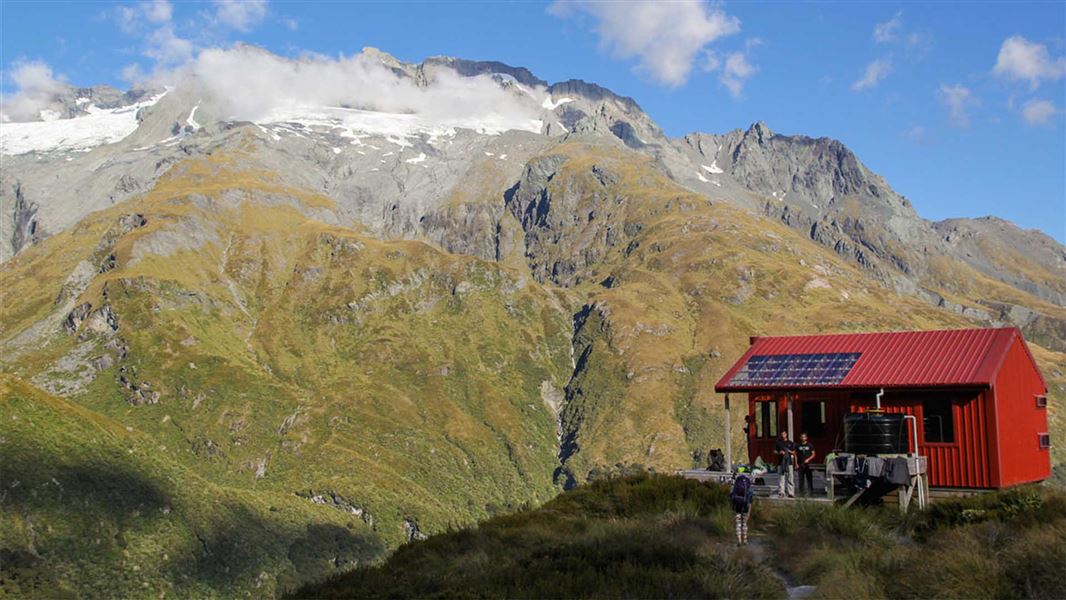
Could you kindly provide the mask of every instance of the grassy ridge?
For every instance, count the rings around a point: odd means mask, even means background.
[[[413,527],[433,531],[553,496],[557,446],[554,408],[544,401],[544,389],[564,386],[570,370],[569,314],[549,292],[497,264],[448,254],[419,242],[384,242],[309,218],[307,200],[250,173],[233,173],[225,156],[178,166],[146,197],[100,212],[4,265],[1,271],[3,370],[19,378],[22,392],[41,399],[25,382],[63,394],[66,408],[112,423],[120,435],[143,441],[143,453],[123,453],[110,446],[109,460],[97,470],[142,473],[155,485],[156,471],[175,481],[165,491],[193,489],[200,504],[183,515],[222,515],[170,534],[159,528],[157,547],[199,547],[211,560],[191,560],[181,569],[140,567],[138,578],[154,589],[184,589],[190,595],[268,593],[325,569],[342,569],[349,559],[320,557],[297,568],[283,566],[302,555],[287,542],[261,542],[257,531],[289,540],[293,530],[353,522],[375,541],[359,558],[367,560],[408,539]],[[32,501],[32,496],[18,509],[9,502],[0,507],[0,549],[20,556],[35,555],[26,521],[53,528],[81,527],[78,515]],[[108,572],[125,566],[123,553],[91,552],[78,545],[52,543],[50,561],[24,560],[26,573],[79,571],[109,587]],[[44,454],[30,433],[6,441],[12,463],[32,476],[44,464],[79,461],[77,421],[47,419],[52,432],[66,444]],[[85,515],[107,514],[114,502],[108,492],[94,492],[94,477],[79,477]],[[66,316],[81,304],[111,311],[113,327],[99,318],[68,333]],[[204,580],[231,550],[252,565]],[[307,537],[308,548],[348,543],[328,530]],[[132,213],[144,217],[144,226],[123,231],[117,224]],[[233,503],[257,507],[245,517],[227,509],[201,509]],[[301,507],[288,523],[279,522],[271,508]],[[80,270],[89,276],[72,288],[70,273]],[[10,401],[17,414],[38,404]],[[59,579],[61,587],[89,579]],[[99,484],[119,494],[124,485]],[[2,398],[18,397],[12,386]]]
[[[302,588],[293,595],[299,598],[463,597],[584,598],[785,597],[784,581],[815,586],[813,598],[1063,598],[1066,593],[1061,567],[1066,558],[1066,494],[1047,488],[1023,488],[935,505],[929,511],[905,516],[890,508],[847,509],[823,504],[757,505],[753,520],[756,543],[748,548],[735,548],[726,488],[665,476],[640,475],[595,482],[567,492],[540,508],[492,519],[473,528],[445,533],[399,549],[387,562]]]
[[[323,576],[337,566],[353,567],[381,556],[386,543],[361,520],[335,510],[307,503],[289,494],[221,487],[161,455],[159,441],[69,402],[42,393],[16,379],[0,375],[0,422],[5,423],[0,441],[0,497],[4,506],[0,514],[0,596],[15,598],[104,597],[258,595]]]
[[[621,479],[601,480],[565,493],[541,507],[495,518],[469,529],[453,531],[401,548],[381,566],[344,575],[297,591],[296,598],[380,598],[384,597],[455,598],[498,597],[521,598],[622,597],[668,598],[713,597],[779,598],[785,591],[779,579],[749,556],[736,553],[731,549],[733,521],[724,490],[673,477],[644,475]]]

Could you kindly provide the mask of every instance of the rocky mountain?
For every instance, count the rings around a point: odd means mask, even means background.
[[[374,49],[353,58],[352,75],[387,84],[392,96],[348,88],[338,101],[313,97],[250,104],[216,93],[225,86],[196,71],[173,87],[122,96],[118,104],[81,103],[85,114],[4,124],[0,134],[4,261],[0,266],[0,369],[3,373],[0,420],[19,424],[0,442],[0,460],[13,474],[3,491],[18,507],[0,510],[0,549],[21,562],[18,593],[95,589],[102,594],[269,595],[379,557],[405,541],[552,496],[561,488],[635,464],[663,471],[688,466],[725,440],[714,382],[754,334],[1019,324],[1052,387],[1052,406],[1066,398],[1066,264],[1061,244],[995,220],[927,221],[838,141],[775,134],[760,122],[744,131],[669,139],[633,100],[580,80],[548,84],[521,67],[440,57],[409,65]],[[319,67],[243,47],[211,58],[269,65],[281,78]],[[1057,463],[1066,444],[1060,411],[1052,409]],[[78,537],[82,520],[106,524],[91,543]],[[97,484],[98,472],[132,474]],[[129,577],[101,578],[116,568]],[[170,561],[152,560],[165,547]]]

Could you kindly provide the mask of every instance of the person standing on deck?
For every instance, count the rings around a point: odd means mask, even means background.
[[[795,447],[796,456],[798,465],[799,485],[800,496],[805,495],[809,497],[813,497],[813,479],[812,462],[816,456],[816,452],[809,440],[807,433],[800,433],[800,438],[799,442]],[[805,482],[807,487],[807,494],[803,492]]]
[[[793,469],[793,464],[795,457],[795,444],[790,440],[787,431],[781,431],[778,439],[775,444],[775,453],[778,458],[778,471],[780,475],[779,486],[779,496],[793,498],[795,497],[795,485]]]

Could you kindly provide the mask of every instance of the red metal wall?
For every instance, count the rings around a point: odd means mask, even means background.
[[[915,415],[918,422],[918,451],[929,458],[929,485],[939,487],[959,487],[984,488],[999,487],[995,477],[995,424],[994,413],[986,393],[974,390],[915,391],[900,390],[887,392],[882,400],[882,408],[887,412]],[[817,392],[804,391],[795,393],[794,419],[796,436],[806,428],[799,418],[801,411],[798,405],[805,401],[826,401],[826,433],[821,439],[811,439],[819,456],[818,463],[830,450],[843,446],[843,418],[847,412],[860,412],[874,406],[868,395],[856,399],[850,391]],[[952,403],[955,435],[953,443],[924,443],[922,400]],[[778,423],[781,430],[787,429],[787,407],[783,393],[749,395],[749,414],[753,414],[755,401],[774,400],[778,401]],[[751,460],[760,455],[767,462],[774,462],[773,450],[774,440],[756,438],[754,429],[748,434],[751,445]],[[908,440],[911,435],[908,422]]]
[[[994,454],[991,449],[995,426],[986,392],[927,392],[915,393],[904,398],[891,398],[881,404],[888,413],[900,413],[917,416],[918,426],[918,453],[928,457],[929,485],[937,487],[982,488],[997,487],[993,477],[992,469]],[[954,424],[954,443],[925,443],[923,400],[951,402]],[[853,405],[853,410],[858,411],[861,407]]]
[[[1046,479],[1051,475],[1050,449],[1039,449],[1038,434],[1048,432],[1047,408],[1037,407],[1035,396],[1046,394],[1043,380],[1034,367],[1030,356],[1019,336],[1010,348],[995,381],[993,390],[995,410],[999,425],[997,460],[1001,487]]]

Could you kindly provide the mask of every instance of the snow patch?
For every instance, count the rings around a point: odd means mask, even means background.
[[[281,137],[272,131],[269,130],[261,125],[256,124],[257,127],[266,134],[270,136],[273,141],[280,141]]]
[[[425,136],[432,143],[441,138],[451,138],[461,129],[471,130],[484,135],[496,135],[509,130],[521,130],[539,134],[543,123],[537,119],[526,119],[491,113],[470,117],[430,119],[417,114],[382,112],[340,107],[318,106],[289,106],[276,108],[255,123],[272,128],[299,125],[307,132],[333,134],[360,142],[364,137],[377,136],[403,148],[410,146],[410,139]]]
[[[725,172],[718,166],[715,159],[710,166],[706,165],[701,165],[701,168],[712,174],[721,174]]]
[[[425,153],[420,153],[417,157],[406,159],[405,162],[411,164],[416,164],[425,161],[426,157]]]
[[[567,103],[575,101],[573,98],[565,97],[553,102],[551,97],[549,94],[543,101],[541,105],[544,108],[550,110],[554,110],[560,106]]]
[[[709,183],[711,181],[704,177],[702,173],[698,172],[697,171],[697,176],[700,181],[705,183]]]
[[[199,130],[201,126],[195,119],[195,114],[198,109],[200,105],[199,103],[193,107],[186,121],[186,125],[193,131]]]
[[[113,109],[103,109],[94,105],[87,108],[88,115],[65,119],[29,122],[6,122],[0,129],[0,154],[15,155],[32,152],[87,151],[99,146],[119,142],[138,128],[137,114],[140,109],[154,105],[167,92],[163,92],[144,101]]]

